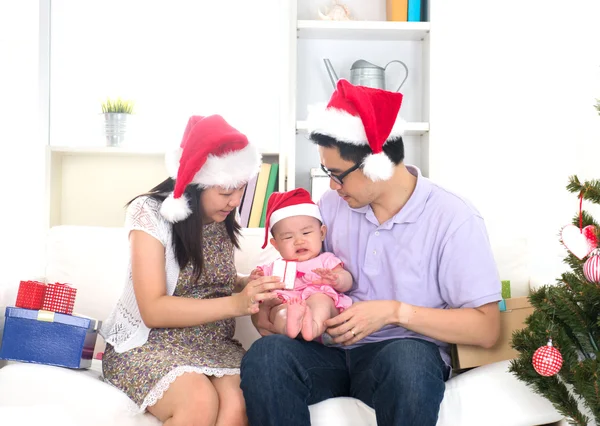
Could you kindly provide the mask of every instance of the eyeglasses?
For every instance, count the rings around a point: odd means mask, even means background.
[[[343,180],[346,176],[359,168],[360,168],[360,163],[356,164],[342,173],[338,175],[333,174],[333,173],[322,164],[321,163],[321,168],[323,172],[327,174],[329,178],[339,185],[343,185]]]

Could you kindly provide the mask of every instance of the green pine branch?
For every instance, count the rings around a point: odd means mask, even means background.
[[[568,252],[563,261],[568,268],[557,280],[554,286],[545,286],[533,292],[529,297],[531,303],[535,310],[525,321],[525,328],[514,333],[511,345],[520,354],[511,363],[509,370],[520,380],[526,383],[535,392],[545,397],[574,425],[588,425],[589,418],[579,410],[578,402],[588,408],[598,425],[600,421],[600,284],[588,282],[582,269],[587,258],[579,259]],[[536,372],[532,364],[532,356],[538,348],[546,344],[549,338],[553,338],[553,344],[562,353],[563,363],[560,373],[551,377],[543,377]],[[577,176],[570,176],[567,189],[578,197],[596,204],[600,204],[600,180],[580,181]],[[591,214],[583,211],[581,217],[581,226],[592,225],[596,227],[596,235],[600,238],[600,227]],[[580,227],[580,217],[577,213],[571,222],[576,226]]]
[[[582,193],[584,199],[592,202],[596,204],[600,204],[600,180],[594,180],[586,181],[583,183],[580,182],[577,176],[569,176],[569,183],[566,189],[573,193],[577,193],[579,198]]]
[[[593,413],[597,423],[600,418],[600,381],[597,373],[599,367],[597,359],[586,359],[579,364],[575,374],[575,389],[579,395],[583,396],[583,400],[589,410]]]

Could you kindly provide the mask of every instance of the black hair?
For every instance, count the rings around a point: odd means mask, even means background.
[[[204,264],[203,253],[203,234],[202,230],[203,226],[200,196],[204,189],[192,184],[187,186],[185,192],[191,212],[191,213],[186,219],[172,224],[173,236],[172,241],[174,252],[181,270],[190,262],[193,264],[193,273],[194,279],[198,279],[202,272]],[[141,194],[128,202],[126,206],[130,205],[134,200],[141,196],[147,196],[161,203],[173,192],[175,184],[175,180],[170,177],[153,188],[145,194]],[[236,219],[236,208],[225,219],[225,224],[228,235],[233,245],[239,249],[239,243],[238,238],[241,232],[241,228]]]
[[[326,148],[330,148],[337,147],[341,158],[346,161],[352,162],[356,164],[362,164],[364,160],[372,151],[369,145],[357,145],[341,142],[332,137],[316,133],[312,133],[309,137],[311,141],[319,146]],[[396,166],[404,160],[405,152],[402,137],[399,137],[388,140],[383,146],[383,151]]]

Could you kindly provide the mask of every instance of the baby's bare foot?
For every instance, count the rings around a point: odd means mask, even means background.
[[[314,320],[313,316],[312,311],[307,304],[302,327],[302,336],[305,341],[311,341],[320,336],[323,332],[322,327]]]
[[[307,307],[306,302],[301,299],[295,299],[288,301],[287,314],[287,321],[286,332],[287,336],[293,339],[297,337],[300,332],[302,328],[303,321]]]

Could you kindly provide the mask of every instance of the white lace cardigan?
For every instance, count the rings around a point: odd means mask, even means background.
[[[107,319],[103,323],[100,333],[105,340],[114,347],[116,352],[121,353],[140,346],[147,341],[150,330],[142,320],[134,293],[132,276],[131,259],[128,264],[128,268],[124,290],[117,304]],[[161,242],[165,249],[166,286],[168,295],[173,295],[176,286],[180,270],[172,245],[172,225],[165,220],[159,212],[160,202],[143,195],[132,202],[126,212],[125,226],[128,231],[137,230],[144,231]]]

